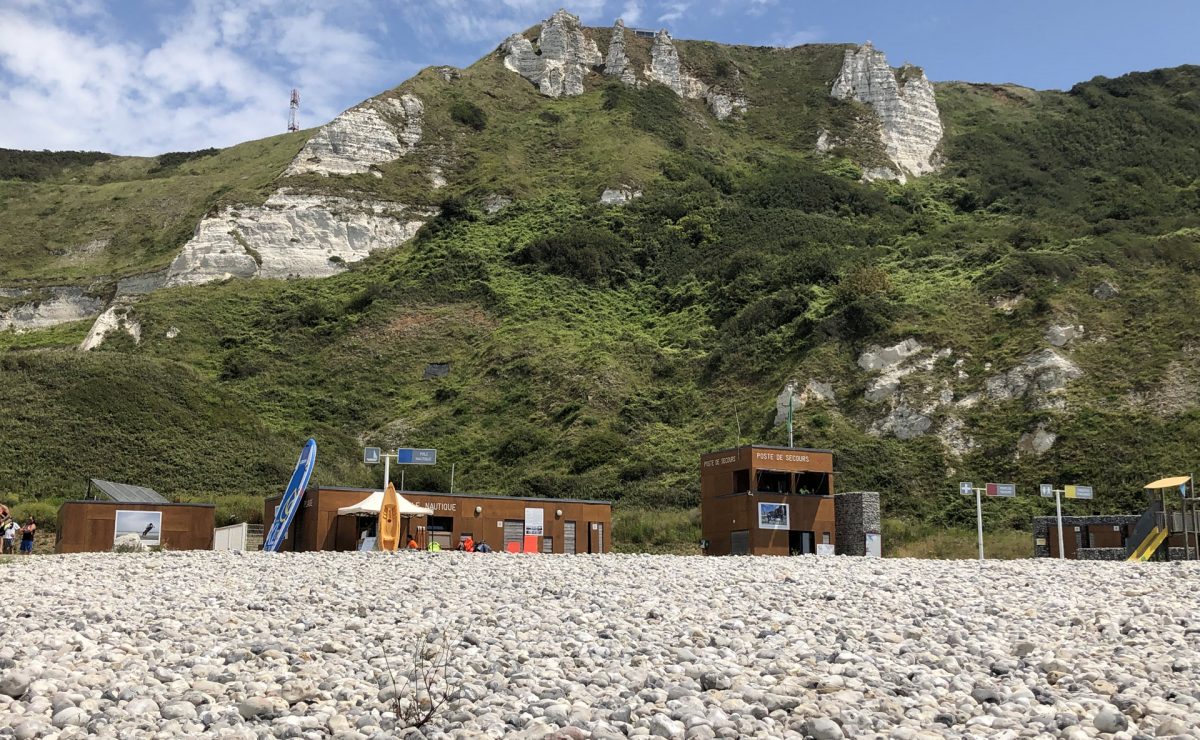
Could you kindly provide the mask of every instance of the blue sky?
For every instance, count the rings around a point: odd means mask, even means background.
[[[301,125],[311,126],[433,64],[467,65],[496,47],[506,35],[537,23],[565,3],[561,0],[38,0],[0,0],[0,147],[35,149],[96,149],[125,154],[147,154],[227,145],[280,132],[286,127],[288,91],[297,86],[302,94]],[[905,61],[924,66],[930,79],[1018,83],[1039,88],[1065,88],[1090,77],[1200,62],[1194,35],[1200,27],[1200,3],[1195,0],[1094,1],[850,0],[578,0],[565,6],[590,25],[608,25],[619,16],[632,26],[669,29],[675,37],[772,46],[873,41],[895,66]]]

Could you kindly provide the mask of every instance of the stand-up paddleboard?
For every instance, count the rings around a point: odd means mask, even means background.
[[[317,446],[315,439],[309,439],[301,453],[296,468],[277,508],[274,520],[268,533],[264,540],[263,552],[277,551],[299,506],[315,465]]]
[[[383,498],[377,522],[377,546],[379,550],[388,551],[394,551],[398,548],[400,536],[400,520],[398,496],[393,483],[389,482]]]

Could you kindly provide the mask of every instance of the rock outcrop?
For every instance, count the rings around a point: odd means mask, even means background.
[[[619,19],[614,24],[613,31],[604,65],[604,75],[615,77],[625,84],[633,86],[639,84],[631,62],[625,51],[625,27],[623,21]]]
[[[500,47],[504,65],[535,85],[543,95],[556,98],[583,94],[586,75],[597,70],[630,86],[643,85],[627,53],[625,26],[620,19],[615,21],[606,56],[601,57],[596,42],[588,37],[578,17],[560,9],[542,24],[539,37],[532,41],[523,34],[513,34]],[[664,84],[681,97],[704,101],[712,114],[722,121],[747,109],[747,100],[738,92],[716,88],[689,74],[683,65],[668,32],[664,29],[656,35],[651,50],[651,63],[644,71],[645,78]]]
[[[880,421],[874,429],[877,434],[890,434],[902,440],[914,439],[928,433],[932,426],[932,419],[925,414],[910,408],[904,405],[900,405],[893,409],[889,415]]]
[[[1047,342],[1056,347],[1063,347],[1072,341],[1082,336],[1084,332],[1083,326],[1079,325],[1071,325],[1051,325],[1046,331],[1044,336]]]
[[[309,140],[284,173],[289,176],[310,173],[325,175],[343,175],[369,172],[373,166],[392,161],[412,151],[420,140],[422,132],[424,107],[419,98],[411,94],[405,94],[398,98],[373,99],[346,111],[318,130]]]
[[[639,198],[643,195],[641,190],[626,186],[622,186],[617,188],[606,188],[601,195],[599,201],[602,205],[617,206],[625,205],[634,199]]]
[[[1093,288],[1092,295],[1099,300],[1105,301],[1110,300],[1118,296],[1120,292],[1119,288],[1111,282],[1107,281],[1102,281]]]
[[[582,94],[585,74],[603,62],[595,41],[586,37],[578,17],[561,9],[542,24],[536,50],[532,42],[521,34],[513,34],[502,45],[505,66],[536,85],[542,94],[554,98]]]
[[[1082,376],[1082,372],[1077,365],[1054,349],[1046,349],[1031,354],[1021,363],[1005,373],[986,379],[987,396],[995,400],[1005,400],[1030,397],[1038,398],[1044,402],[1049,401],[1047,397],[1060,394],[1064,391],[1068,382]]]
[[[124,331],[130,335],[136,343],[140,343],[141,337],[141,325],[130,313],[136,297],[119,297],[96,319],[83,342],[79,346],[80,351],[89,351],[101,345],[109,335],[116,331]]]
[[[1017,445],[1017,457],[1028,456],[1039,456],[1050,450],[1057,438],[1056,434],[1048,430],[1044,424],[1039,423],[1033,431],[1024,433],[1020,438]]]
[[[43,329],[96,316],[103,310],[104,302],[101,298],[87,294],[83,288],[71,287],[52,287],[44,290],[37,299],[33,299],[34,293],[18,289],[6,292],[5,297],[20,299],[26,296],[31,297],[28,302],[16,304],[7,310],[0,311],[0,331],[9,330],[22,331]]]
[[[692,99],[702,98],[708,90],[707,85],[688,74],[681,64],[678,53],[668,32],[664,29],[659,31],[654,40],[651,50],[651,64],[645,71],[646,77],[662,84],[673,90],[679,96]]]
[[[889,158],[899,170],[898,179],[926,174],[936,169],[935,153],[941,141],[943,132],[933,88],[920,68],[907,65],[895,71],[888,65],[885,55],[868,43],[862,46],[845,50],[842,70],[832,86],[831,96],[841,99],[853,99],[870,106],[879,118],[881,139]]]
[[[646,77],[665,85],[682,98],[704,100],[711,113],[720,120],[726,120],[734,114],[744,112],[747,106],[746,99],[740,95],[720,90],[691,75],[681,63],[678,52],[668,32],[664,29],[656,35],[651,50],[651,64],[645,71]]]
[[[283,188],[271,196],[262,207],[226,208],[216,216],[202,219],[194,236],[170,265],[166,286],[199,284],[232,277],[256,277],[273,278],[329,276],[342,271],[345,264],[363,259],[373,250],[395,246],[411,238],[433,212],[425,209],[413,209],[398,203],[352,200],[344,198],[294,194]]]
[[[788,410],[790,401],[793,412],[811,403],[820,402],[831,404],[836,404],[836,398],[831,383],[809,379],[801,392],[797,392],[795,381],[789,382],[777,397],[776,402],[776,410],[775,425],[784,424],[787,420]]]
[[[897,344],[890,347],[883,348],[876,346],[870,347],[861,354],[857,362],[862,369],[870,372],[885,370],[900,363],[909,357],[922,351],[923,347],[915,339],[910,337]]]

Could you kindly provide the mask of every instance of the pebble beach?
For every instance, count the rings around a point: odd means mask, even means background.
[[[459,738],[612,738],[632,736],[674,738],[1072,738],[1200,738],[1200,618],[1195,607],[1200,563],[1140,564],[1036,560],[1002,562],[887,560],[836,557],[718,558],[633,555],[572,556],[442,553],[308,553],[168,552],[40,556],[0,564],[0,737]],[[428,693],[406,682],[415,667],[437,668]],[[431,709],[433,715],[419,728],[404,719]]]

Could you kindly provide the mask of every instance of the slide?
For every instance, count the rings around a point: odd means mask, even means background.
[[[1148,561],[1167,538],[1169,533],[1166,528],[1155,527],[1143,540],[1129,557],[1127,561]]]

